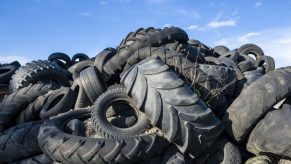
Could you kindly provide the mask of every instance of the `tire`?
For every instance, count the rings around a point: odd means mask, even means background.
[[[189,39],[187,43],[191,46],[194,47],[196,47],[200,52],[204,54],[204,56],[212,56],[214,55],[213,50],[214,49],[204,44],[197,40],[193,39]],[[215,56],[216,57],[219,55]]]
[[[234,50],[228,51],[228,52],[222,55],[220,55],[226,57],[230,59],[236,63],[238,62],[239,56],[239,55],[236,49]]]
[[[161,129],[167,140],[175,144],[180,151],[185,154],[189,153],[196,157],[209,148],[223,130],[219,120],[214,115],[210,109],[199,99],[198,95],[194,93],[176,73],[169,69],[169,67],[158,58],[145,60],[133,67],[124,74],[120,82],[124,84],[128,93],[136,102],[138,107],[147,115],[153,126]],[[173,96],[174,95],[180,95],[178,96]]]
[[[252,83],[242,91],[227,110],[223,120],[224,125],[228,134],[232,136],[236,141],[241,142],[245,140],[253,128],[261,118],[263,118],[267,112],[271,110],[273,106],[287,96],[290,92],[291,88],[291,84],[287,82],[291,81],[291,67],[286,67],[277,69],[264,75]]]
[[[11,163],[21,159],[25,158],[41,153],[41,149],[39,147],[38,143],[37,138],[41,124],[42,122],[38,121],[36,122],[32,122],[19,125],[12,127],[4,132],[0,134],[0,162],[3,163]]]
[[[248,151],[257,155],[260,154],[275,154],[277,155],[291,158],[291,139],[288,133],[291,129],[290,125],[291,123],[290,117],[291,117],[291,104],[284,104],[282,109],[269,112],[255,127],[252,131],[249,138],[246,146]]]
[[[273,58],[269,56],[261,56],[257,59],[259,60],[256,60],[255,66],[257,67],[261,67],[263,68],[265,73],[272,71],[275,69],[275,62]]]
[[[38,155],[37,155],[24,159],[17,161],[11,164],[53,164],[53,162],[50,157],[49,157],[45,154],[40,154]]]
[[[103,68],[106,73],[110,75],[115,75],[119,73],[117,72],[121,72],[126,63],[127,59],[137,50],[145,47],[152,46],[161,46],[161,45],[177,41],[180,42],[185,43],[188,41],[188,37],[185,31],[177,27],[165,28],[161,30],[159,29],[155,29],[150,27],[145,29],[141,28],[134,32],[129,33],[126,38],[122,41],[118,49],[117,54],[113,57],[107,62],[106,63]]]
[[[214,46],[213,52],[219,55],[219,56],[223,55],[229,51],[230,51],[229,48],[228,48],[225,46],[216,46],[215,48]]]
[[[110,47],[108,48],[107,48],[102,51],[95,57],[94,64],[97,68],[98,71],[102,74],[103,74],[103,67],[106,62],[110,59],[117,53],[116,50],[116,49]]]
[[[96,100],[105,90],[104,84],[101,78],[100,79],[100,74],[95,66],[92,66],[87,68],[80,73],[80,81],[84,90],[84,91],[92,103],[94,103]]]
[[[14,125],[15,125],[15,123],[16,119],[22,110],[26,108],[29,104],[36,100],[39,96],[46,94],[49,91],[53,89],[57,89],[59,86],[55,84],[49,84],[39,83],[41,84],[37,84],[33,85],[31,84],[26,87],[19,90],[5,97],[1,104],[0,105],[0,132]]]
[[[39,144],[41,148],[44,153],[49,155],[54,161],[63,163],[78,164],[96,163],[100,164],[105,163],[131,163],[139,161],[147,161],[153,156],[158,155],[167,147],[168,143],[164,138],[159,136],[155,133],[128,138],[118,139],[90,138],[83,137],[79,136],[71,135],[63,131],[62,126],[72,119],[89,119],[91,111],[89,110],[77,110],[75,111],[71,111],[54,118],[46,122],[41,126],[40,131],[38,138]]]
[[[264,53],[262,49],[258,46],[254,44],[246,44],[242,46],[237,50],[240,55],[247,55],[251,54],[255,56],[256,60],[257,59],[261,56],[264,56]]]
[[[48,58],[48,61],[55,62],[58,64],[59,62],[63,64],[58,65],[61,66],[65,66],[65,68],[69,68],[72,64],[72,62],[70,58],[67,54],[59,52],[54,52],[56,53],[52,53]]]
[[[140,112],[138,108],[136,103],[126,94],[126,90],[123,86],[122,88],[116,88],[108,91],[104,93],[98,98],[94,104],[94,108],[92,112],[92,120],[96,131],[103,136],[110,138],[126,138],[133,137],[142,133],[148,128],[149,121],[144,113]],[[135,117],[136,121],[133,125],[124,127],[121,126],[120,123],[118,125],[110,123],[108,119],[106,118],[106,114],[110,106],[111,106],[116,103],[118,109],[114,108],[114,112],[123,111],[118,113],[120,113],[126,118],[130,118],[130,116]],[[124,103],[127,106],[119,106]],[[130,111],[128,108],[129,105],[132,109]]]
[[[75,108],[81,108],[85,107],[90,106],[91,103],[82,86],[80,80],[80,78],[77,78],[72,85],[71,89],[74,91],[77,96],[76,101],[74,107]]]
[[[205,164],[242,164],[242,160],[241,155],[239,150],[234,144],[229,141],[225,139],[218,139],[211,149],[209,153],[209,157],[208,158],[205,162]]]
[[[250,71],[253,67],[251,62],[247,60],[243,61],[238,63],[238,67],[242,73],[247,72],[245,71]]]
[[[21,88],[28,86],[29,83],[36,83],[40,81],[47,81],[47,80],[56,82],[57,83],[64,86],[70,86],[69,80],[66,76],[66,72],[55,64],[51,62],[47,61],[43,61],[39,60],[40,61],[33,61],[30,63],[26,63],[26,65],[19,68],[12,77],[10,81],[10,91],[11,93]]]
[[[20,66],[21,65],[17,62],[18,63],[3,64],[5,65],[0,66],[0,84],[9,84],[9,82],[12,76],[15,72]]]
[[[74,55],[73,54],[72,60],[71,60],[73,64],[75,64],[82,61],[90,59],[89,58],[86,54],[82,53],[78,53]]]
[[[260,156],[256,156],[249,159],[244,163],[246,164],[274,164],[278,162],[272,158],[265,155],[258,155]]]
[[[63,113],[68,111],[74,106],[73,102],[74,103],[76,99],[76,96],[73,90],[72,90],[68,87],[61,87],[60,89],[54,90],[52,94],[49,95],[49,96],[43,105],[39,115],[41,119],[45,120],[60,113]]]
[[[221,61],[219,60],[218,59],[218,58],[211,56],[207,56],[209,57],[205,57],[205,59],[208,65],[209,64],[222,65],[223,65]]]
[[[40,96],[34,101],[31,103],[23,110],[21,112],[16,120],[16,123],[19,124],[32,121],[41,120],[40,116],[39,115],[42,108],[46,102],[48,98],[53,92],[54,91],[50,91],[44,95]]]
[[[80,76],[80,72],[89,67],[93,65],[93,61],[91,60],[85,60],[81,61],[75,64],[68,69],[68,70],[72,75],[73,80],[75,80]]]
[[[86,130],[85,130],[86,128],[84,122],[80,120],[76,119],[73,119],[67,123],[65,131],[73,135],[82,136],[86,136]]]

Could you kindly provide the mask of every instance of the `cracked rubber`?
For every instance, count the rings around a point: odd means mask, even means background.
[[[189,86],[186,85],[184,81],[161,60],[157,58],[145,60],[136,65],[126,72],[122,78],[121,81],[125,86],[129,95],[135,100],[141,110],[147,115],[153,126],[155,126],[161,129],[168,141],[174,143],[182,153],[189,153],[196,157],[197,157],[211,146],[219,135],[224,130],[220,122],[211,111],[199,98],[197,94],[191,90]],[[178,96],[172,96],[174,95],[180,95]]]
[[[224,116],[223,121],[225,127],[228,134],[232,136],[236,141],[241,142],[245,140],[253,128],[257,123],[260,119],[264,117],[266,113],[270,111],[275,104],[280,101],[286,96],[290,94],[291,88],[291,83],[289,83],[291,80],[291,67],[283,67],[285,68],[280,68],[273,71],[269,72],[250,84],[249,86],[243,89],[239,96],[238,96],[227,110]]]
[[[30,83],[36,83],[40,81],[53,81],[61,85],[66,86],[70,86],[69,80],[66,75],[67,75],[67,72],[66,72],[54,63],[47,61],[43,61],[39,60],[37,61],[33,61],[30,63],[26,63],[26,65],[19,68],[12,77],[10,81],[10,93],[11,93],[21,88],[25,87]]]
[[[158,155],[162,153],[161,149],[162,150],[166,149],[168,142],[163,138],[155,134],[155,133],[137,136],[129,138],[117,139],[89,138],[78,136],[72,135],[64,132],[62,128],[64,124],[73,119],[89,119],[91,111],[89,110],[74,110],[76,111],[71,111],[53,118],[45,123],[41,126],[40,131],[38,138],[39,144],[43,152],[48,155],[56,162],[75,164],[81,164],[94,163],[98,164],[109,163],[131,163],[139,161],[149,161],[152,156]]]

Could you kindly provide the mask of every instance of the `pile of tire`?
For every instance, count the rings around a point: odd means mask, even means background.
[[[291,83],[291,67],[287,67],[275,69],[275,63],[272,57],[266,56],[261,48],[253,44],[245,44],[237,49],[231,50],[224,46],[217,46],[212,48],[194,39],[189,39],[185,31],[176,27],[157,29],[151,27],[138,29],[134,32],[130,32],[117,48],[106,48],[94,57],[90,58],[82,53],[77,53],[71,58],[66,54],[59,52],[51,54],[47,60],[32,61],[22,66],[17,62],[0,65],[0,163],[33,164],[70,163],[74,164],[103,163],[199,163],[213,164],[218,163],[225,164],[256,163],[286,163],[291,162],[291,139],[290,135],[291,127]]]

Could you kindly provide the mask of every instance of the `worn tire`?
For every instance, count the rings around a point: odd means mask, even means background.
[[[73,54],[72,60],[71,60],[73,64],[75,64],[82,61],[90,59],[89,58],[86,54],[82,53],[78,53],[74,55]]]
[[[41,153],[41,149],[39,147],[38,143],[37,138],[41,124],[42,122],[38,121],[36,122],[32,122],[26,123],[12,127],[2,133],[0,133],[0,163],[6,163],[4,162],[10,163],[14,162],[18,160],[32,156]]]
[[[271,110],[273,106],[284,98],[290,93],[291,87],[291,83],[288,82],[291,81],[291,67],[284,67],[267,73],[252,83],[242,91],[227,110],[223,120],[226,130],[236,141],[241,142],[245,140],[253,128],[261,118],[263,118],[267,112]]]
[[[289,104],[284,104],[282,109],[269,112],[256,126],[252,131],[248,140],[247,146],[246,146],[248,151],[257,155],[266,153],[265,154],[269,153],[278,155],[291,158],[291,140],[289,132],[291,131],[291,118],[290,120],[291,114],[291,105]]]
[[[140,111],[139,110],[136,103],[126,94],[126,90],[123,86],[122,88],[117,88],[109,90],[101,95],[96,101],[94,104],[94,108],[92,112],[92,120],[96,130],[103,136],[107,137],[108,138],[126,138],[135,136],[140,134],[146,130],[149,124],[149,121],[146,115]],[[128,105],[132,108],[133,108],[135,116],[137,120],[136,120],[135,124],[132,125],[128,127],[122,127],[114,125],[107,120],[109,119],[106,119],[106,114],[108,110],[109,107],[115,103],[120,103],[120,102]],[[115,113],[118,110],[124,111],[123,112],[124,116],[128,118],[132,115],[132,110],[127,111],[129,110],[126,108],[122,108],[122,106],[117,106],[118,109],[114,109]]]
[[[213,48],[213,52],[219,54],[220,56],[223,55],[229,51],[230,51],[229,48],[228,48],[225,46],[217,46]]]
[[[40,155],[36,155],[25,159],[22,159],[18,161],[11,163],[14,164],[53,164],[53,162],[50,157],[45,154],[38,154]]]
[[[49,95],[49,96],[43,105],[39,114],[40,118],[44,120],[44,119],[48,119],[49,117],[57,115],[57,114],[66,112],[70,110],[74,105],[76,98],[75,92],[68,87],[60,87],[62,88],[53,91],[53,93]]]
[[[122,41],[118,49],[117,54],[113,57],[107,62],[106,63],[103,68],[106,73],[110,75],[116,75],[116,73],[122,71],[122,69],[125,65],[128,58],[137,50],[145,47],[152,46],[160,46],[164,44],[173,42],[177,41],[180,42],[185,43],[188,41],[188,37],[186,33],[186,32],[179,28],[175,27],[165,28],[161,30],[162,29],[155,29],[150,27],[145,29],[141,28],[137,30],[134,32],[129,33],[126,38]]]
[[[167,139],[175,144],[182,153],[189,153],[196,157],[209,148],[223,130],[219,120],[214,115],[210,109],[199,99],[198,95],[193,92],[178,75],[167,66],[162,60],[156,58],[142,61],[125,73],[121,80],[121,81],[125,86],[129,95],[135,100],[139,107],[148,117],[153,125],[161,129]],[[180,95],[178,96],[172,96],[174,95]]]
[[[60,67],[65,68],[69,68],[72,64],[71,58],[66,54],[64,53],[58,52],[54,52],[56,53],[52,53],[48,58],[48,61],[54,62],[60,66]]]
[[[113,139],[93,138],[89,138],[72,135],[68,134],[63,131],[62,126],[72,119],[89,119],[91,111],[87,110],[75,110],[77,111],[72,111],[54,118],[46,122],[41,126],[40,131],[38,138],[39,144],[41,148],[44,153],[49,155],[54,161],[65,163],[76,164],[99,163],[97,164],[108,163],[130,163],[140,161],[148,161],[152,156],[160,154],[168,145],[167,141],[163,138],[155,134],[150,134],[132,137],[133,138]]]
[[[246,164],[274,164],[278,162],[274,159],[265,155],[258,155],[260,156],[256,156],[249,159],[244,163]]]
[[[38,60],[40,61],[33,61],[30,63],[26,63],[26,65],[19,68],[12,77],[10,81],[10,91],[11,93],[21,88],[25,87],[30,83],[36,83],[40,81],[44,81],[48,80],[49,81],[53,81],[61,85],[66,86],[70,86],[69,80],[66,76],[66,72],[54,63],[48,61],[44,61]]]
[[[39,83],[41,84],[37,84],[33,85],[31,84],[26,87],[19,90],[11,94],[6,96],[0,105],[0,132],[14,125],[15,125],[15,123],[16,119],[22,110],[26,108],[29,104],[36,100],[39,96],[46,94],[49,90],[56,89],[60,86],[55,84],[51,84]]]
[[[106,48],[102,51],[95,57],[94,64],[97,68],[100,73],[103,74],[103,67],[106,62],[110,59],[117,53],[116,50],[116,49],[109,47],[110,48]]]
[[[92,104],[89,99],[85,92],[83,87],[82,86],[80,79],[81,78],[77,78],[72,85],[71,88],[75,93],[77,96],[76,101],[74,107],[75,108],[81,108],[89,106]]]
[[[273,58],[269,56],[261,56],[256,60],[255,67],[261,67],[263,68],[265,73],[272,71],[275,69],[275,62]]]
[[[93,65],[93,61],[91,60],[84,60],[82,61],[81,61],[75,64],[69,68],[68,67],[68,71],[72,74],[72,79],[75,80],[80,76],[80,72],[89,67]]]
[[[256,60],[257,59],[261,56],[264,56],[264,53],[262,49],[258,46],[254,44],[244,44],[246,45],[242,45],[237,51],[240,55],[247,55],[251,54],[255,56]]]
[[[100,76],[100,74],[96,67],[94,66],[92,66],[87,68],[80,73],[80,81],[84,90],[84,91],[92,103],[94,103],[96,100],[105,90],[104,84]]]
[[[9,82],[12,76],[15,72],[20,66],[21,65],[17,62],[16,64],[16,61],[13,65],[13,63],[1,65],[0,68],[0,84],[9,84]]]

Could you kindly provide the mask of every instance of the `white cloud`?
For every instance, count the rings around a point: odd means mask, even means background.
[[[91,16],[91,13],[87,12],[83,12],[79,14],[82,16],[88,17]]]
[[[237,20],[231,19],[231,18],[227,20],[215,20],[208,23],[208,27],[211,28],[227,27],[236,26]]]
[[[10,63],[14,61],[18,61],[21,65],[24,65],[26,63],[31,61],[31,60],[25,57],[16,55],[2,55],[1,53],[0,58],[0,63]]]
[[[259,2],[256,2],[254,6],[257,7],[258,7],[262,6],[262,2],[258,1]]]
[[[199,26],[197,25],[190,25],[186,28],[189,30],[195,30],[199,29]]]
[[[249,33],[248,33],[244,35],[237,38],[239,42],[243,43],[250,42],[250,40],[253,36],[257,36],[261,34],[257,32],[251,32]]]
[[[217,41],[213,44],[213,46],[220,45],[224,45],[232,49],[238,48],[242,45],[247,43],[251,43],[256,44],[261,47],[264,51],[265,55],[272,56],[274,59],[276,63],[276,67],[291,66],[291,27],[286,27],[288,28],[282,28],[270,29],[264,30],[260,32],[251,32],[246,34],[240,35],[235,36],[227,38],[223,38]]]

